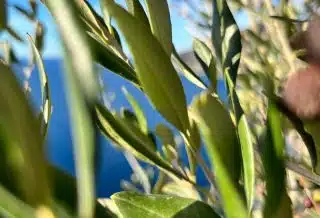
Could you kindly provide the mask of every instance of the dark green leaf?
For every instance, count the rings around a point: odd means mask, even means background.
[[[200,201],[179,197],[167,195],[146,195],[130,192],[122,192],[115,194],[111,197],[117,206],[120,212],[123,216],[123,218],[184,218],[193,218],[197,217],[206,218],[217,218],[219,217],[210,206]]]
[[[194,99],[191,105],[191,114],[197,123],[204,138],[206,147],[214,172],[219,191],[220,191],[225,212],[227,217],[248,217],[246,208],[239,190],[238,184],[241,168],[240,146],[237,138],[236,129],[231,119],[229,114],[217,97],[205,92]]]
[[[22,38],[12,27],[8,26],[6,28],[10,36],[14,38],[16,40],[20,42],[24,42],[23,38]]]
[[[236,80],[237,75],[237,71],[239,64],[240,60],[241,44],[241,38],[240,33],[232,14],[229,8],[226,0],[217,0],[213,1],[212,36],[212,42],[214,47],[217,60],[224,73],[229,73],[230,77],[234,84]]]
[[[286,177],[284,162],[284,157],[285,143],[282,131],[281,124],[281,116],[274,103],[270,100],[268,108],[267,117],[267,126],[265,138],[264,137],[263,153],[262,157],[265,171],[266,185],[267,194],[264,211],[264,217],[292,217],[292,211],[290,198],[287,194],[286,189],[286,185],[285,181]]]
[[[111,0],[105,0],[108,4],[108,9],[110,13],[115,19],[124,36],[133,55],[138,76],[144,91],[148,96],[157,110],[170,122],[181,131],[184,132],[189,128],[189,123],[186,105],[186,100],[181,82],[169,58],[156,38],[148,30],[147,31],[142,23]]]
[[[172,33],[170,15],[169,9],[168,5],[167,0],[161,0],[157,1],[153,0],[145,0],[151,28],[151,30],[153,34],[159,42],[169,57],[171,57],[173,47],[172,44]]]
[[[29,12],[23,8],[17,5],[14,5],[14,8],[23,15],[31,21],[34,21],[35,18],[33,13]]]
[[[0,0],[0,30],[4,29],[5,27],[6,29],[7,23],[7,1],[5,0]]]

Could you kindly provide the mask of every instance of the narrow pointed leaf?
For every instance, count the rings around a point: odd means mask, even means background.
[[[266,184],[267,196],[265,202],[264,217],[292,217],[292,213],[291,202],[286,190],[286,176],[284,162],[284,157],[285,143],[281,127],[281,116],[279,112],[273,102],[269,102],[267,117],[267,126],[263,149],[263,153],[262,157],[265,171]]]
[[[124,218],[142,218],[140,217],[149,218],[192,218],[197,217],[210,218],[217,218],[219,217],[210,206],[200,201],[179,197],[167,195],[146,195],[130,192],[121,192],[115,194],[111,197],[117,206],[120,212]]]
[[[9,26],[6,27],[6,28],[10,36],[14,38],[16,40],[20,42],[24,42],[23,38],[16,32],[16,30]]]
[[[42,114],[41,112],[42,117],[41,119],[42,133],[44,137],[48,134],[47,133],[49,122],[51,115],[51,110],[52,106],[50,97],[50,93],[48,79],[44,66],[41,55],[40,54],[31,37],[29,35],[29,42],[30,42],[33,53],[38,70],[39,74],[41,91],[42,101]]]
[[[125,95],[130,104],[136,115],[142,132],[145,133],[147,133],[148,129],[147,120],[142,109],[134,97],[124,88],[123,87],[123,92]]]
[[[212,34],[212,41],[215,51],[216,57],[220,66],[225,73],[227,71],[230,75],[231,80],[235,83],[237,75],[237,71],[239,64],[240,60],[241,44],[241,39],[240,32],[229,8],[226,0],[217,0],[213,1]]]
[[[114,18],[125,37],[131,52],[133,56],[138,76],[144,91],[148,96],[155,107],[162,115],[178,129],[183,132],[187,130],[189,126],[188,116],[186,106],[186,101],[183,89],[182,84],[169,58],[156,38],[152,35],[150,31],[145,29],[144,25],[138,20],[118,5],[111,0],[105,0],[108,4],[108,9],[110,13]]]
[[[79,18],[74,1],[58,0],[47,0],[48,7],[56,21],[65,47],[65,64],[66,68],[65,76],[68,93],[69,112],[71,116],[72,133],[75,157],[76,173],[78,177],[77,183],[78,197],[79,195],[78,209],[80,217],[93,217],[95,204],[94,168],[95,133],[93,124],[91,119],[93,110],[93,104],[98,100],[98,81],[94,69],[92,52],[88,42],[88,38],[84,31],[84,25]]]
[[[17,11],[23,15],[31,21],[34,21],[35,18],[33,13],[28,12],[28,11],[21,7],[17,5],[14,5],[14,7]]]
[[[184,77],[194,84],[203,89],[205,89],[207,88],[205,83],[201,80],[200,76],[197,75],[180,57],[176,50],[174,49],[173,53],[171,58],[174,65],[175,66],[183,73]]]
[[[246,118],[244,114],[240,119],[238,127],[238,131],[241,147],[242,156],[243,164],[244,184],[247,202],[247,206],[250,214],[252,208],[255,194],[254,195],[255,185],[255,174],[254,153],[254,147],[253,143],[250,129]]]
[[[153,34],[160,43],[163,48],[169,57],[171,56],[172,52],[172,33],[170,15],[169,9],[168,5],[167,0],[145,0],[145,3],[147,8],[147,12],[149,16],[149,18],[151,29]]]
[[[205,145],[213,168],[218,188],[221,194],[222,202],[227,217],[247,217],[247,211],[238,187],[238,182],[241,168],[240,147],[237,139],[236,130],[228,112],[216,96],[213,96],[208,93],[204,92],[194,99],[191,105],[191,109],[190,110],[192,115],[199,127],[205,141]]]

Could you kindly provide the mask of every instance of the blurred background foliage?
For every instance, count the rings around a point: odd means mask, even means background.
[[[30,44],[30,60],[24,70],[24,80],[21,84],[13,72],[15,64],[20,64],[9,41],[2,42],[0,75],[0,217],[138,217],[318,217],[320,212],[320,177],[319,166],[318,113],[317,98],[318,94],[319,50],[313,36],[319,36],[318,1],[224,0],[175,0],[175,5],[190,23],[189,31],[194,38],[192,51],[203,72],[199,73],[177,52],[172,40],[172,28],[168,2],[164,0],[126,0],[125,8],[111,0],[100,0],[101,14],[94,10],[89,0],[44,0],[40,2],[29,0],[28,10],[16,5],[12,6],[34,24],[34,33],[25,39],[7,23],[7,12],[8,6],[6,0],[0,0],[0,28],[15,39]],[[64,79],[71,125],[76,177],[72,177],[51,165],[46,158],[44,151],[50,118],[53,111],[46,67],[42,61],[43,41],[46,28],[37,17],[38,4],[44,4],[53,16],[59,32],[64,53]],[[120,181],[124,191],[112,195],[110,199],[98,199],[95,190],[97,173],[100,166],[98,136],[101,133],[123,152],[133,170],[131,181]],[[147,118],[134,96],[124,88],[123,92],[131,106],[117,111],[105,104],[97,64],[128,81],[145,95],[152,105],[168,122],[158,124],[155,130],[150,129]],[[299,101],[302,96],[316,95],[304,106],[315,105],[315,117],[305,119],[283,93],[290,91],[286,81],[303,69],[312,76],[307,85],[315,88],[310,93],[300,90],[299,82],[292,94]],[[35,108],[29,97],[31,90],[29,79],[34,68],[38,69],[41,91],[41,108]],[[191,104],[187,104],[181,76],[204,91],[194,97]],[[228,94],[226,100],[218,95],[217,86],[219,80],[223,80]],[[248,18],[248,25],[239,30],[235,17],[239,14]],[[209,186],[200,186],[196,167],[201,167]],[[180,135],[189,161],[183,161],[176,135]],[[128,46],[129,54],[124,51]]]

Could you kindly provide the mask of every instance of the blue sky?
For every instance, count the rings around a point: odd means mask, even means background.
[[[59,38],[53,19],[44,5],[40,4],[39,19],[43,22],[46,27],[46,33],[44,53],[44,58],[52,58],[61,56],[61,52]],[[173,29],[173,41],[178,51],[182,51],[186,50],[190,48],[192,43],[192,39],[189,33],[185,29],[187,22],[178,14],[177,10],[173,10],[171,6],[171,18]],[[27,19],[22,15],[11,8],[9,15],[9,23],[22,37],[26,38],[26,33],[33,34],[33,27]],[[13,45],[19,57],[28,57],[29,48],[26,43],[18,43],[18,42]],[[9,5],[13,5],[16,4],[25,8],[28,8],[28,0],[8,0]],[[97,0],[88,0],[98,12],[100,12],[99,1]],[[245,16],[239,16],[240,20],[240,23],[244,23]],[[1,36],[2,39],[9,37],[5,34]],[[124,0],[117,1],[122,4],[124,3]],[[169,4],[171,4],[171,0],[169,0]],[[10,37],[8,41],[12,41]]]

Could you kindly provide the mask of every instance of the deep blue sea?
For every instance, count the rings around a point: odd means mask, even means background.
[[[49,80],[49,85],[53,107],[52,117],[50,122],[47,146],[47,151],[48,159],[56,166],[64,170],[74,176],[74,161],[72,151],[72,145],[68,111],[67,107],[63,81],[63,71],[64,69],[63,62],[59,60],[45,60],[45,67]],[[117,150],[101,136],[101,152],[100,150],[101,160],[100,171],[98,176],[97,187],[97,194],[101,197],[108,197],[113,193],[121,190],[120,185],[120,180],[123,179],[129,180],[132,171],[125,158],[122,153]],[[166,122],[152,107],[142,93],[129,83],[118,76],[105,70],[103,73],[105,87],[107,91],[112,92],[116,94],[112,107],[116,109],[120,109],[120,107],[130,107],[120,88],[124,85],[130,93],[134,95],[143,108],[148,120],[149,129],[154,129],[157,123],[162,122]],[[39,84],[38,73],[35,71],[31,74],[30,83],[32,90],[32,100],[36,109],[40,108],[40,97],[41,93]],[[183,77],[181,79],[184,86],[187,102],[190,103],[194,95],[202,91]],[[222,99],[226,99],[225,87],[223,81],[219,81],[218,86],[218,92]],[[198,169],[199,175],[199,183],[205,185],[206,181],[200,169]],[[21,68],[17,68],[16,70],[20,78],[22,78],[22,72]],[[187,158],[183,150],[183,159]]]

